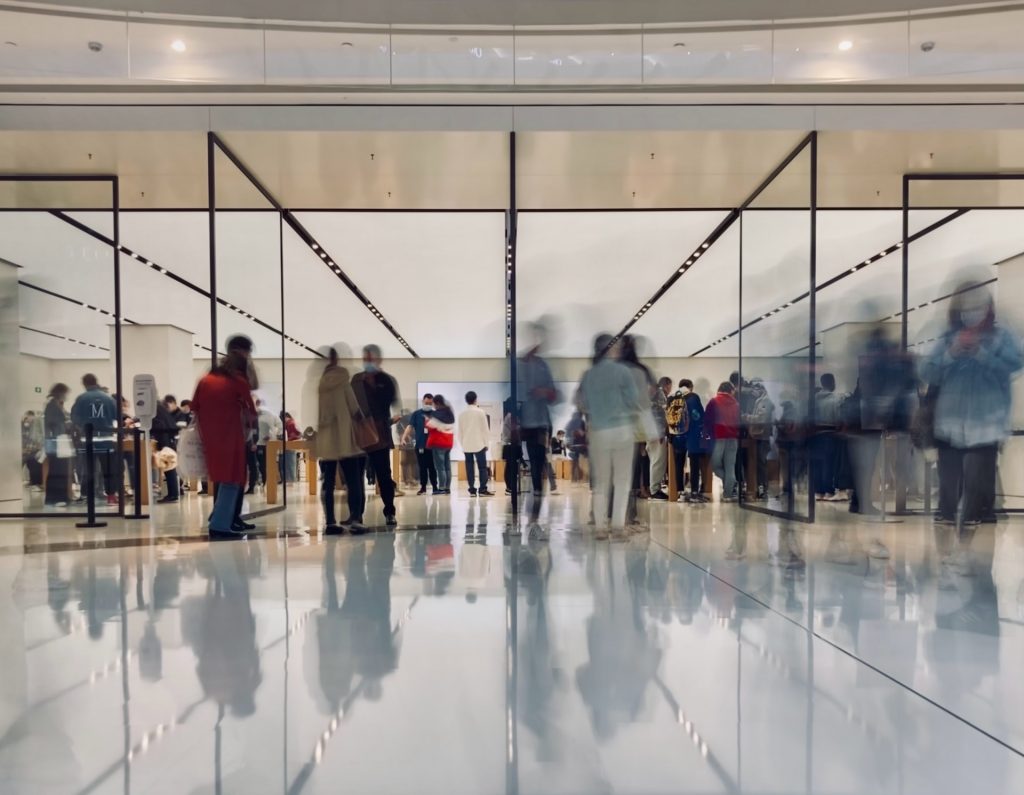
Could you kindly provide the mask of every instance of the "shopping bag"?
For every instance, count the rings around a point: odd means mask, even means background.
[[[54,438],[47,438],[44,442],[44,449],[47,457],[65,459],[75,457],[75,450],[70,435],[66,434],[62,434]]]
[[[374,420],[368,417],[358,417],[353,419],[354,438],[357,446],[364,450],[378,445],[380,440]]]
[[[184,429],[179,436],[177,448],[177,466],[180,476],[187,480],[207,480],[207,469],[202,441],[197,427],[191,426]]]

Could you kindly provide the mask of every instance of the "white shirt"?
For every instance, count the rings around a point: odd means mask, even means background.
[[[457,439],[462,450],[467,453],[474,453],[487,449],[490,438],[487,413],[482,409],[474,405],[468,407],[457,419]]]

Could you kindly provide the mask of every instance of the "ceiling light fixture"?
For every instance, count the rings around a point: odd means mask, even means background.
[[[838,45],[838,49],[845,52],[851,50],[853,47],[853,42],[850,40],[841,40]]]
[[[180,53],[184,53],[187,48],[186,43],[180,39],[176,39],[170,43],[170,48],[175,52]]]

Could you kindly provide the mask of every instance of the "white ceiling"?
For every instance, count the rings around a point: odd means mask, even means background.
[[[414,25],[581,25],[693,23],[697,22],[799,19],[808,16],[808,5],[800,0],[760,0],[753,9],[749,0],[690,0],[684,4],[671,0],[634,0],[627,4],[595,0],[574,0],[570,3],[545,0],[348,0],[344,6],[345,21],[366,24],[380,23]],[[293,0],[285,8],[276,0],[221,0],[216,9],[219,16],[255,20],[282,19],[319,23],[337,23],[339,14],[337,4],[328,0]],[[818,18],[911,11],[992,4],[957,0],[819,0],[812,8]],[[209,16],[212,7],[202,0],[50,0],[47,5],[155,15],[177,14],[200,17]]]
[[[504,213],[309,213],[297,213],[297,218],[421,357],[499,357],[504,355],[505,256]],[[383,340],[379,324],[369,337],[354,339],[342,333],[341,338],[360,345],[370,342],[391,346],[391,340]]]
[[[632,315],[721,221],[726,213],[719,211],[668,212],[518,213],[517,308],[519,321],[529,321],[548,316],[558,320],[549,353],[558,356],[587,356],[593,351],[593,339],[599,332],[617,333]]]
[[[301,212],[300,221],[423,358],[480,358],[504,355],[504,216],[499,213],[345,213]],[[720,211],[653,212],[522,212],[519,217],[517,304],[520,321],[549,317],[555,333],[549,353],[555,356],[588,356],[595,333],[617,332],[725,215]],[[88,306],[113,312],[113,265],[110,246],[46,212],[0,212],[0,257],[22,266],[21,280],[71,298],[72,303],[22,286],[19,292],[23,325],[58,336],[21,331],[22,351],[52,358],[106,358],[112,317]],[[902,239],[900,211],[819,211],[817,329],[890,316],[899,310],[901,254],[898,250],[824,288],[820,286]],[[685,357],[737,329],[741,225],[735,223],[631,330],[649,340],[649,355]],[[381,345],[389,358],[409,354],[309,247],[287,226],[283,229],[286,331],[301,344],[285,343],[287,357],[313,356],[306,348],[340,343],[354,351],[370,341]],[[218,337],[243,332],[253,337],[259,357],[281,356],[279,339],[246,315],[280,326],[277,214],[229,211],[218,216],[218,295],[240,311],[218,307]],[[972,210],[910,245],[910,303],[916,307],[949,292],[964,273],[989,279],[995,263],[1024,252],[1020,210]],[[749,320],[793,301],[807,290],[807,212],[767,209],[744,214],[742,248],[744,317]],[[208,284],[207,214],[196,212],[121,213],[121,235],[127,248],[205,289]],[[173,324],[193,332],[197,344],[209,345],[209,300],[129,255],[122,255],[123,314],[132,321]],[[807,345],[808,301],[802,300],[745,330],[742,347],[746,356],[779,356]],[[934,336],[946,310],[926,306],[910,314],[910,342]],[[912,211],[912,234],[949,214],[939,210]],[[77,219],[109,234],[110,214],[75,213]],[[739,340],[734,336],[708,350],[706,356],[736,355]]]

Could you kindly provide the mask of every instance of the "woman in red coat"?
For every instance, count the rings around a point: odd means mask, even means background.
[[[200,380],[191,404],[192,411],[196,414],[210,481],[217,484],[215,504],[210,517],[209,529],[210,535],[235,535],[252,527],[244,524],[241,519],[242,496],[246,481],[246,440],[257,415],[250,391],[257,388],[255,372],[251,364],[252,343],[246,336],[235,336],[229,340],[227,354],[216,367]]]

